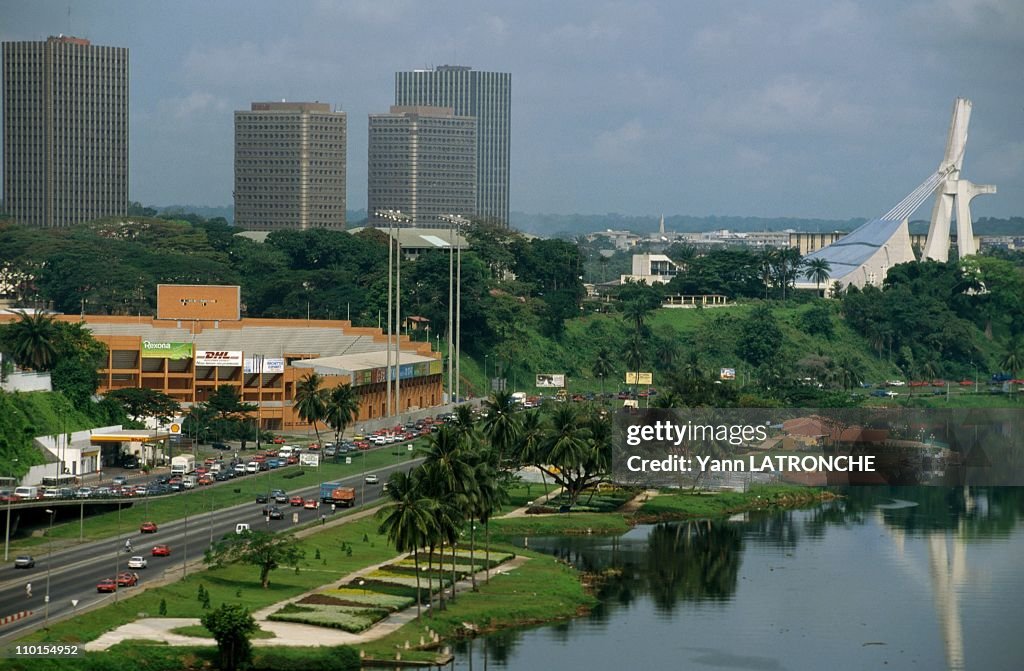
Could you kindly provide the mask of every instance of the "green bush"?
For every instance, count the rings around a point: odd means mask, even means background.
[[[358,671],[360,664],[358,652],[350,646],[337,646],[311,649],[294,650],[286,648],[261,648],[255,656],[252,671],[309,671],[313,669],[317,671]]]

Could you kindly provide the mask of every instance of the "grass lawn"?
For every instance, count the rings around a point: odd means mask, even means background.
[[[410,459],[403,445],[400,452],[389,447],[359,453],[350,464],[323,463],[319,472],[315,469],[300,471],[297,465],[270,470],[255,476],[249,476],[189,491],[152,498],[124,499],[119,513],[116,505],[111,505],[111,511],[84,518],[84,541],[89,542],[126,533],[137,535],[139,525],[144,521],[151,520],[163,524],[182,519],[187,508],[189,515],[195,515],[254,501],[256,494],[278,488],[288,492],[391,465]],[[79,506],[58,506],[58,521],[54,524],[52,534],[56,548],[77,545],[79,537]],[[11,551],[47,544],[46,536],[40,536],[11,541]],[[296,478],[284,476],[302,472]]]
[[[436,631],[444,639],[455,637],[465,631],[462,622],[472,622],[484,631],[507,627],[528,625],[573,617],[595,604],[597,600],[585,591],[576,572],[549,556],[501,545],[501,551],[511,551],[532,558],[521,566],[506,573],[493,573],[489,584],[479,581],[479,592],[465,592],[458,594],[455,605],[448,603],[446,610],[425,609],[419,621],[413,621],[387,637],[366,644],[362,647],[370,659],[394,659],[395,651],[400,651],[403,659],[430,659],[432,654],[424,651],[404,650],[405,642],[409,641],[412,647],[418,646],[421,636],[430,641],[425,629]]]
[[[198,618],[206,613],[197,597],[200,584],[209,592],[212,609],[223,603],[239,604],[253,611],[293,597],[341,578],[358,569],[393,558],[397,554],[384,537],[377,533],[378,523],[375,518],[366,518],[328,529],[300,542],[307,555],[297,574],[292,568],[281,568],[271,573],[269,589],[264,590],[258,584],[258,568],[246,565],[233,565],[220,569],[209,569],[190,574],[186,579],[164,586],[147,590],[133,597],[124,592],[119,602],[77,616],[53,625],[48,633],[40,630],[24,638],[22,642],[59,641],[72,643],[93,640],[103,633],[138,618],[140,612],[154,617],[159,616],[161,600],[166,603],[166,617]],[[342,550],[342,542],[352,551]],[[316,559],[316,551],[320,550],[320,559]]]
[[[558,487],[549,481],[546,485],[542,483],[527,483],[522,481],[511,487],[509,491],[509,501],[501,507],[497,515],[501,515],[526,505],[530,502],[557,488]]]
[[[823,497],[829,497],[833,495],[825,490],[794,485],[754,485],[747,493],[740,492],[694,493],[675,490],[664,492],[644,503],[637,513],[639,518],[652,517],[679,518],[724,516],[742,511],[777,506],[791,507],[816,503]]]
[[[628,530],[630,526],[623,515],[611,513],[607,514],[597,513],[558,513],[560,514],[528,515],[517,517],[493,519],[490,524],[492,536],[545,536],[565,534],[607,534],[622,533]]]
[[[205,638],[213,639],[213,634],[202,625],[197,624],[179,627],[171,630],[172,633],[185,636]],[[258,628],[249,638],[256,639],[267,639],[274,638],[277,636],[272,632]]]

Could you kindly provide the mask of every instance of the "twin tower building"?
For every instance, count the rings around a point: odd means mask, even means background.
[[[395,73],[395,104],[389,112],[369,115],[367,179],[368,183],[367,211],[370,225],[383,224],[377,212],[400,210],[408,221],[419,227],[446,226],[451,215],[474,216],[507,224],[509,215],[510,73],[479,72],[463,66],[441,66],[434,69]],[[320,102],[257,102],[247,111],[235,112],[235,225],[254,231],[287,228],[344,228],[346,203],[346,114]]]
[[[79,37],[57,36],[44,41],[3,42],[3,204],[17,222],[36,227],[61,227],[105,217],[127,215],[129,195],[129,65],[127,48],[99,46]],[[463,66],[442,66],[434,69],[395,73],[395,105],[386,113],[369,115],[368,210],[370,225],[379,224],[375,212],[398,209],[416,226],[442,225],[441,215],[471,216],[509,223],[510,73],[479,72]],[[346,226],[346,114],[323,103],[258,102],[235,114],[235,225],[252,230],[327,228],[342,229]]]

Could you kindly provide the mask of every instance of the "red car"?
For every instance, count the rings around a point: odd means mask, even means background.
[[[273,443],[276,444],[285,444],[286,441],[284,437],[278,436],[273,438]]]
[[[170,547],[165,544],[161,544],[153,547],[152,550],[152,556],[170,556],[171,552]]]
[[[97,585],[97,591],[101,593],[108,592],[115,592],[117,589],[117,582],[112,578],[107,578],[100,581]]]
[[[151,521],[146,521],[148,522],[143,522],[140,526],[140,533],[155,533],[158,531],[158,527],[156,523]]]
[[[306,509],[317,509],[317,500],[312,498],[304,500],[303,507]]]
[[[289,499],[290,506],[302,506],[304,502],[302,496],[294,496]]]
[[[123,572],[118,574],[116,581],[117,587],[129,587],[134,586],[138,583],[138,579],[134,573],[130,572]]]

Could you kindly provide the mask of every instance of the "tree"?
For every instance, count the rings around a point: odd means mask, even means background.
[[[202,625],[212,633],[218,645],[219,661],[218,667],[226,671],[248,668],[252,660],[252,649],[249,637],[258,630],[258,625],[247,609],[237,604],[221,604],[217,609],[204,615],[200,619]]]
[[[601,481],[607,474],[611,456],[611,420],[596,413],[584,414],[572,404],[559,404],[546,423],[544,435],[538,450],[533,454],[532,465],[551,476],[557,484],[564,488],[571,505],[575,504],[583,490]]]
[[[380,532],[386,535],[399,552],[413,552],[416,577],[417,599],[417,617],[420,617],[421,598],[420,589],[419,549],[427,544],[432,524],[433,502],[425,496],[421,478],[422,470],[411,473],[397,471],[391,475],[388,481],[387,495],[390,502],[378,511],[377,516],[381,520]]]
[[[124,388],[109,392],[106,396],[123,407],[127,415],[133,419],[138,420],[145,417],[154,417],[162,423],[166,423],[180,412],[180,403],[168,395],[158,390],[147,388]]]
[[[806,277],[816,282],[816,293],[820,295],[820,285],[825,282],[830,278],[831,266],[827,259],[823,258],[813,258],[805,261],[803,265]]]
[[[490,443],[494,454],[493,462],[496,468],[502,468],[506,457],[510,454],[520,429],[520,424],[517,404],[514,400],[511,392],[504,390],[493,393],[483,404],[487,412],[483,425],[483,433]]]
[[[768,305],[760,305],[751,312],[742,322],[740,328],[740,345],[742,354],[746,361],[756,366],[769,362],[777,356],[783,343],[783,335]]]
[[[47,371],[52,369],[57,360],[56,342],[58,335],[58,327],[53,317],[44,313],[31,314],[24,311],[15,311],[18,316],[17,321],[11,323],[5,328],[4,337],[9,352],[17,365],[39,371]]]
[[[300,419],[312,425],[319,444],[320,438],[317,423],[325,418],[327,407],[322,389],[323,377],[314,372],[307,374],[297,382],[295,390],[294,407]]]
[[[298,545],[298,541],[294,535],[279,535],[256,531],[251,531],[240,534],[230,534],[205,552],[204,561],[216,567],[221,567],[228,563],[239,562],[258,567],[260,572],[260,584],[266,590],[269,586],[269,577],[271,572],[283,565],[295,565],[305,557],[305,552]]]
[[[351,424],[358,417],[359,407],[359,399],[353,390],[351,384],[344,384],[331,389],[327,395],[325,413],[325,419],[328,424],[335,432],[335,441],[336,445],[341,442],[341,438],[347,426]],[[336,452],[336,458],[340,456],[340,452]]]
[[[594,363],[592,368],[593,374],[601,380],[601,391],[603,397],[604,395],[606,378],[614,374],[615,370],[611,353],[606,348],[602,348],[598,352],[595,358]]]

